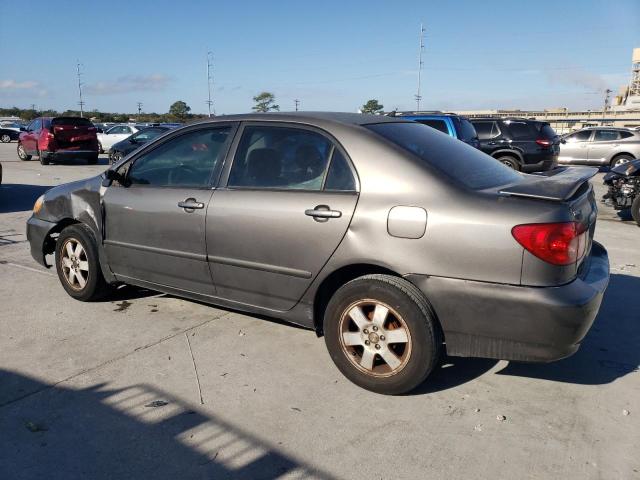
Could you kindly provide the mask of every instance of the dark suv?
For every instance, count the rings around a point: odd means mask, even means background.
[[[71,159],[83,159],[92,164],[96,164],[98,159],[98,152],[97,129],[88,119],[77,117],[41,117],[35,119],[25,128],[21,131],[18,142],[17,153],[20,159],[25,161],[31,159],[33,155],[37,155],[42,164],[46,165],[53,161],[64,158]]]
[[[477,132],[480,142],[480,149],[511,168],[525,172],[545,171],[556,168],[560,149],[560,138],[547,122],[518,118],[480,118],[470,120]]]
[[[475,129],[471,123],[467,118],[451,113],[444,113],[439,112],[393,112],[388,116],[395,116],[414,121],[426,125],[460,140],[476,148],[480,148],[480,143]]]

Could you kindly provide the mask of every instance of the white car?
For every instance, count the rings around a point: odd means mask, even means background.
[[[131,125],[115,125],[107,130],[103,133],[98,133],[97,135],[100,153],[108,152],[111,147],[116,143],[127,138],[134,133],[138,132],[141,128]]]

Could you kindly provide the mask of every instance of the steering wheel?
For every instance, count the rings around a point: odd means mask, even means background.
[[[170,170],[168,176],[168,184],[170,185],[182,183],[181,181],[184,174],[189,175],[193,178],[198,178],[199,173],[196,169],[188,165],[180,164],[180,165]]]

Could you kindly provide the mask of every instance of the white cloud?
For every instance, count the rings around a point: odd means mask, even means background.
[[[108,95],[135,92],[148,91],[160,91],[165,89],[171,81],[170,77],[160,74],[153,74],[151,75],[129,75],[120,77],[113,81],[99,82],[87,85],[85,89],[86,93],[96,95]]]
[[[0,90],[18,90],[33,89],[39,86],[39,83],[31,80],[19,82],[12,79],[6,80],[0,80]]]

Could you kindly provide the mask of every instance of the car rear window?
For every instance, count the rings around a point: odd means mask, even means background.
[[[51,120],[51,125],[54,126],[58,125],[59,126],[65,125],[66,126],[84,126],[91,127],[94,125],[88,119],[79,117],[56,117]]]
[[[535,134],[533,130],[530,125],[526,122],[516,121],[505,121],[512,138],[515,139],[534,139]]]
[[[458,138],[464,141],[472,140],[478,137],[476,130],[472,123],[468,120],[464,118],[457,118],[453,120],[456,124],[458,131]]]
[[[450,134],[448,128],[446,124],[443,120],[431,119],[418,119],[417,122],[435,129],[446,134]]]
[[[548,124],[544,123],[538,124],[539,126],[539,133],[542,138],[551,139],[556,138],[557,134],[553,128]]]
[[[633,134],[632,132],[624,131],[620,131],[620,139],[628,138],[633,136]]]
[[[520,180],[521,175],[480,151],[458,140],[433,133],[432,129],[418,123],[385,123],[365,125],[367,128],[391,142],[412,153],[429,165],[450,178],[472,189],[478,190],[502,185]]]

